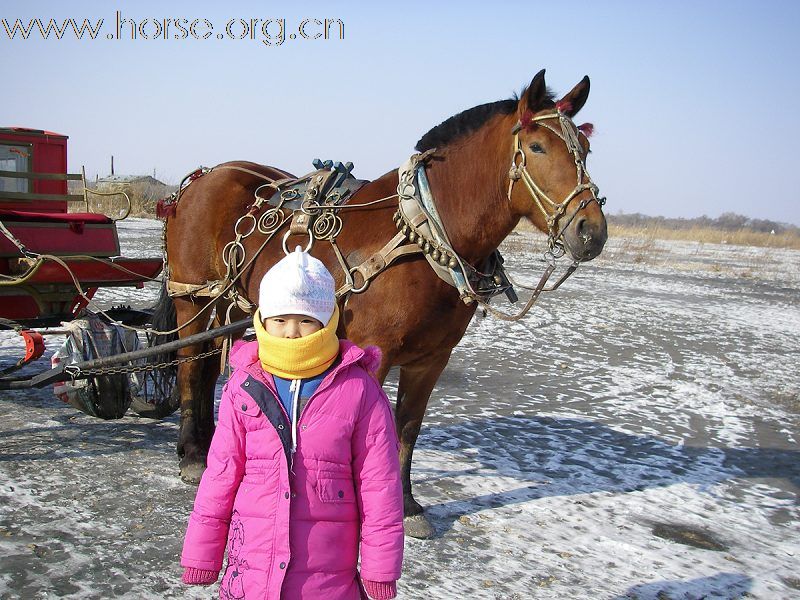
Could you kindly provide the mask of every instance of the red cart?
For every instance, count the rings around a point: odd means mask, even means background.
[[[133,259],[121,257],[115,219],[88,211],[88,194],[98,193],[87,189],[83,174],[67,174],[67,136],[47,131],[11,127],[0,129],[0,286],[0,317],[19,323],[40,326],[71,319],[83,308],[98,288],[110,286],[142,286],[144,282],[158,275],[162,267],[162,258]],[[82,181],[83,194],[68,194],[68,183],[72,180]],[[86,212],[69,212],[68,207],[71,202],[84,202]],[[85,292],[83,296],[77,291],[76,279]]]
[[[141,286],[161,273],[163,258],[121,258],[115,218],[89,211],[88,194],[111,195],[115,194],[87,189],[84,174],[67,174],[67,136],[47,131],[13,127],[0,129],[0,328],[13,328],[25,338],[26,355],[13,366],[0,369],[0,390],[25,389],[72,382],[59,397],[85,413],[102,418],[121,418],[129,407],[142,416],[160,418],[170,414],[179,407],[174,379],[176,363],[203,357],[164,358],[173,350],[242,332],[251,324],[249,319],[177,340],[174,333],[162,336],[150,329],[143,332],[147,337],[146,348],[131,350],[132,344],[117,346],[120,320],[125,326],[149,324],[152,312],[120,308],[96,314],[84,309],[99,287]],[[90,333],[82,348],[92,351],[66,363],[53,357],[53,369],[31,376],[9,375],[44,354],[43,334],[32,328],[49,327],[65,321],[68,337],[84,339],[83,332]],[[110,352],[102,353],[94,345],[99,336],[107,336],[107,341],[116,340]],[[69,194],[68,181],[81,181],[81,194]],[[83,202],[84,213],[68,211],[69,202]],[[123,193],[128,205],[123,218],[130,212],[130,199]],[[65,333],[51,328],[44,333]]]

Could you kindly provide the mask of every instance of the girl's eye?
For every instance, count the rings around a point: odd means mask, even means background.
[[[545,153],[545,151],[542,146],[538,143],[534,141],[529,147],[532,152],[537,153]]]

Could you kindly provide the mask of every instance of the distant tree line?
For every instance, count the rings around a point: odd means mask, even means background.
[[[781,234],[786,233],[800,234],[800,227],[789,224],[763,219],[754,219],[731,212],[726,212],[716,218],[705,216],[690,219],[684,218],[670,218],[658,216],[654,217],[637,213],[622,213],[606,215],[610,223],[624,227],[639,228],[657,228],[681,230],[687,230],[700,228],[727,231],[734,231],[747,230],[756,232]]]

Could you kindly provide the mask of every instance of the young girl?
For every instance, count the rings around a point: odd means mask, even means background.
[[[398,456],[398,440],[388,399],[371,373],[381,361],[377,347],[361,348],[336,336],[339,315],[335,300],[334,280],[321,262],[298,249],[269,270],[260,283],[259,308],[254,318],[257,341],[235,345],[229,361],[236,368],[225,386],[219,409],[219,419],[189,522],[182,555],[184,583],[208,586],[218,579],[227,540],[228,563],[220,586],[220,599],[299,599],[354,600],[367,597],[379,600],[394,598],[401,568],[403,545],[403,508]]]

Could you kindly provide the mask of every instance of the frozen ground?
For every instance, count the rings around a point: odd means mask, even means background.
[[[414,479],[416,498],[425,505],[437,531],[434,540],[408,540],[399,598],[600,599],[800,598],[800,516],[798,512],[800,431],[800,252],[689,243],[611,240],[604,256],[587,265],[520,324],[477,317],[455,353],[432,399],[415,456]],[[60,404],[48,390],[4,393],[0,406],[0,598],[210,598],[216,590],[180,586],[177,560],[194,489],[179,483],[175,456],[176,418],[156,422],[130,417],[114,422],[97,421]],[[530,233],[511,237],[505,250],[512,272],[528,283],[543,270]],[[158,223],[134,220],[122,230],[126,254],[158,255]],[[14,337],[0,337],[0,365],[11,364],[21,349]],[[153,297],[153,288],[136,293],[139,302]],[[106,301],[131,300],[127,290]]]

